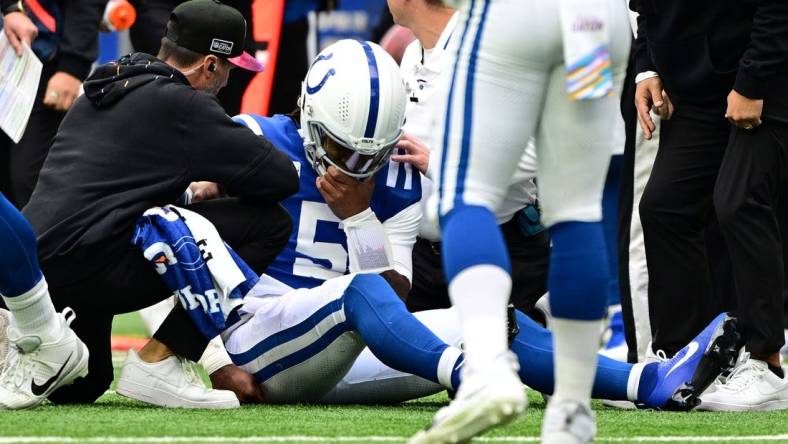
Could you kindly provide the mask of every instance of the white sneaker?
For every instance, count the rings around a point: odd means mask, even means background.
[[[589,406],[578,401],[567,399],[557,401],[551,400],[546,409],[543,423],[541,439],[542,444],[584,444],[589,443],[594,439],[596,432],[595,418]]]
[[[239,408],[240,402],[232,391],[210,389],[205,386],[189,364],[184,360],[174,356],[169,357],[159,362],[149,363],[142,361],[134,350],[129,350],[128,355],[123,365],[116,391],[119,395],[151,404],[164,407],[218,409]]]
[[[719,380],[714,384],[712,389],[703,393],[701,405],[696,408],[699,410],[716,411],[742,411],[759,410],[759,411],[788,409],[788,378],[780,378],[769,369],[766,362],[750,358],[735,368],[725,380]]]
[[[57,341],[50,343],[42,343],[40,337],[30,336],[20,337],[14,329],[8,328],[7,341],[15,346],[6,348],[5,366],[0,377],[0,409],[21,409],[34,407],[40,404],[53,392],[60,387],[71,384],[76,378],[86,376],[88,372],[88,349],[69,327],[75,316],[73,310],[67,308],[55,318],[61,325],[61,335]],[[11,318],[6,313],[6,323]]]
[[[521,414],[527,406],[527,399],[523,385],[517,374],[519,367],[514,355],[507,351],[483,369],[466,368],[466,372],[454,400],[447,406],[438,411],[431,425],[411,438],[409,444],[429,444],[465,442],[495,426],[507,423]]]

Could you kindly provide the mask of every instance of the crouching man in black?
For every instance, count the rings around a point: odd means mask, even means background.
[[[60,127],[29,204],[22,210],[37,232],[40,260],[56,308],[72,307],[78,316],[71,326],[90,351],[88,376],[54,392],[49,399],[55,402],[92,402],[108,389],[113,378],[110,338],[113,315],[145,308],[172,295],[138,248],[129,244],[136,221],[149,207],[180,203],[188,187],[195,202],[187,207],[210,220],[223,238],[254,271],[261,274],[284,246],[291,230],[291,219],[277,202],[298,191],[298,177],[291,160],[265,139],[234,123],[222,110],[214,95],[226,84],[229,72],[235,66],[259,71],[263,68],[243,50],[246,26],[241,13],[215,0],[192,0],[177,7],[171,16],[158,58],[139,52],[98,68],[85,83],[85,94],[77,100]],[[158,403],[178,407],[237,407],[237,396],[258,396],[252,377],[231,366],[213,375],[233,391],[209,390],[189,377],[182,358],[197,361],[208,343],[178,305],[138,355],[151,372],[141,383],[141,396],[158,396]],[[232,197],[196,202],[220,194]]]

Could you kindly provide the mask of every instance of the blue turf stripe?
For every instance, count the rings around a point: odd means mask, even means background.
[[[365,53],[368,62],[370,77],[370,103],[366,128],[364,135],[365,138],[373,138],[375,132],[379,109],[380,93],[378,68],[372,47],[366,42],[360,41]]]
[[[444,131],[442,145],[442,153],[440,165],[440,181],[438,185],[438,197],[439,219],[442,219],[442,205],[446,175],[445,173],[446,161],[449,156],[449,136],[451,128],[451,123],[454,91],[456,82],[457,69],[459,64],[467,33],[471,20],[471,14],[474,9],[476,0],[471,0],[471,4],[469,8],[469,18],[465,21],[460,38],[459,46],[455,56],[455,60],[449,89],[444,126]]]
[[[342,309],[342,304],[339,298],[330,302],[322,307],[302,322],[284,330],[278,332],[266,338],[248,350],[239,354],[230,354],[232,360],[235,365],[239,366],[247,364],[265,353],[275,347],[290,341],[301,336],[309,331],[327,317]]]
[[[334,326],[330,329],[317,340],[308,346],[293,353],[279,360],[274,362],[255,373],[254,375],[257,381],[261,383],[265,381],[279,373],[303,362],[325,349],[342,334],[352,329],[348,322],[344,322]]]
[[[460,159],[458,167],[455,195],[454,200],[455,206],[463,204],[463,196],[469,161],[470,149],[473,127],[474,93],[474,88],[479,49],[486,19],[489,8],[490,0],[483,0],[484,3],[476,36],[475,37],[471,51],[465,88],[464,118]]]

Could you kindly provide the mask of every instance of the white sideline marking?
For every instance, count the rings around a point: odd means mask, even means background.
[[[239,437],[209,436],[172,436],[150,437],[128,437],[116,436],[94,437],[38,436],[7,436],[0,438],[0,444],[25,443],[35,444],[44,443],[107,443],[111,444],[152,443],[263,443],[312,442],[317,443],[336,442],[353,443],[376,442],[405,442],[409,437],[385,436],[342,436],[334,437],[312,436],[261,436]],[[736,441],[741,442],[788,441],[788,434],[775,435],[729,436],[645,436],[623,437],[596,437],[595,442],[625,443],[638,442],[642,443],[701,442]],[[483,437],[475,438],[474,442],[505,443],[523,443],[540,442],[540,437],[516,436],[501,436],[499,437]]]

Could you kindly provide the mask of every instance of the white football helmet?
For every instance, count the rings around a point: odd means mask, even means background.
[[[302,92],[299,101],[300,116],[306,156],[318,174],[324,175],[329,165],[333,165],[345,174],[360,179],[372,176],[387,163],[394,147],[403,134],[406,94],[399,67],[387,52],[375,43],[352,40],[340,40],[323,50],[314,60],[302,85]],[[334,143],[327,143],[329,137]]]

